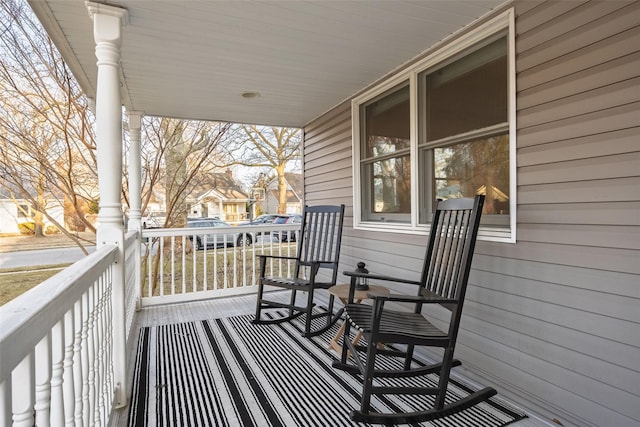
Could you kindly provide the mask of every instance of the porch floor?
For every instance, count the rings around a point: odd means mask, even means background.
[[[135,346],[139,329],[145,327],[203,320],[209,319],[230,317],[254,313],[255,307],[255,294],[215,299],[187,303],[166,305],[146,308],[139,310],[132,334],[133,334],[127,354],[129,371],[128,376],[128,394],[131,394],[131,382],[135,374],[134,370]],[[548,427],[554,425],[539,418],[522,407],[529,417],[509,425],[517,427]],[[125,407],[114,412],[110,421],[110,426],[127,426],[129,408]],[[272,295],[283,295],[283,303],[286,293],[278,292]],[[322,295],[318,295],[318,301],[323,304]]]

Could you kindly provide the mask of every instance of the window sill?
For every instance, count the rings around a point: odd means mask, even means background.
[[[430,226],[420,226],[414,227],[409,224],[387,223],[381,223],[368,222],[353,225],[355,230],[371,231],[402,234],[423,235],[428,235]],[[511,229],[487,226],[481,226],[478,232],[478,240],[483,241],[489,241],[507,243],[516,243],[515,234]]]

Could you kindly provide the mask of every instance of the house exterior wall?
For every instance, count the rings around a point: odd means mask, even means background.
[[[17,208],[15,204],[12,200],[0,200],[0,233],[18,233],[19,231],[17,217]]]
[[[640,169],[640,2],[599,1],[593,2],[514,2],[516,17],[517,121],[517,243],[478,241],[456,355],[470,371],[464,372],[481,383],[495,385],[501,394],[567,426],[636,426],[640,424]],[[417,278],[426,243],[425,236],[353,229],[352,138],[350,103],[346,102],[305,126],[304,158],[306,204],[343,203],[347,205],[340,270],[351,269],[362,259],[377,273]]]
[[[271,191],[266,191],[266,195],[264,201],[262,202],[263,212],[266,213],[278,213],[279,203],[278,196]]]
[[[20,217],[15,201],[11,199],[0,199],[0,233],[6,233],[11,234],[20,232],[19,223],[28,222],[29,218]],[[47,212],[55,221],[64,226],[64,210],[60,201],[53,199],[47,201]],[[28,201],[24,199],[18,199],[17,203],[26,205],[30,205]],[[45,227],[54,225],[45,216]]]
[[[267,185],[265,189],[265,199],[263,203],[263,211],[266,213],[278,213],[279,207],[280,207],[278,187],[278,179],[274,177]],[[284,213],[289,214],[302,213],[302,202],[299,198],[298,192],[301,190],[295,188],[297,184],[294,187],[288,179],[288,177],[296,174],[286,174],[285,177],[287,188],[287,201]]]
[[[224,221],[235,222],[247,219],[246,206],[246,202],[224,201],[217,200],[208,200],[190,205],[189,212],[189,217],[193,218],[206,217],[217,217]]]
[[[267,194],[262,206],[263,206],[263,213],[278,213],[279,203],[278,197],[275,195],[277,194],[270,191],[267,191]],[[298,214],[302,212],[302,207],[300,202],[287,202],[285,209],[285,214]]]

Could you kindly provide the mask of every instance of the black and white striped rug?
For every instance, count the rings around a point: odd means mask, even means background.
[[[360,381],[355,377],[330,366],[337,354],[328,348],[328,341],[336,334],[337,326],[321,336],[310,339],[301,337],[302,327],[300,321],[275,325],[251,325],[253,315],[144,328],[140,330],[128,426],[344,426],[363,425],[351,422],[349,412],[359,407]],[[494,398],[452,416],[419,425],[430,426],[503,426],[526,417],[522,412]],[[377,410],[387,412],[429,404],[430,397],[407,396],[372,400]],[[448,400],[468,395],[469,386],[455,379],[448,389]]]

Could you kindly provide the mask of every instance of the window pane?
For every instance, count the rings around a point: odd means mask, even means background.
[[[460,59],[437,70],[425,75],[426,91],[426,141],[432,141],[506,122],[508,94],[507,79],[507,49],[506,38],[502,38]]]
[[[410,166],[410,116],[409,87],[406,85],[398,89],[394,89],[376,98],[361,108],[363,119],[361,149],[362,155],[361,162],[362,196],[362,219],[395,222],[409,222],[411,209]]]
[[[410,144],[410,121],[409,86],[402,88],[373,101],[364,107],[365,132],[363,157],[370,158],[392,153],[409,148]]]
[[[19,206],[18,204],[17,217],[20,218],[25,218],[29,217],[29,205],[25,204],[20,204]]]
[[[411,212],[410,181],[410,166],[409,155],[391,158],[371,163],[364,169],[368,175],[365,177],[371,184],[371,194],[369,210],[374,213],[402,213],[407,214]]]
[[[442,199],[465,197],[472,197],[478,194],[486,195],[483,213],[487,215],[503,215],[508,218],[509,212],[509,150],[508,135],[499,135],[480,139],[467,143],[463,143],[441,148],[434,149],[434,166],[436,197]]]

